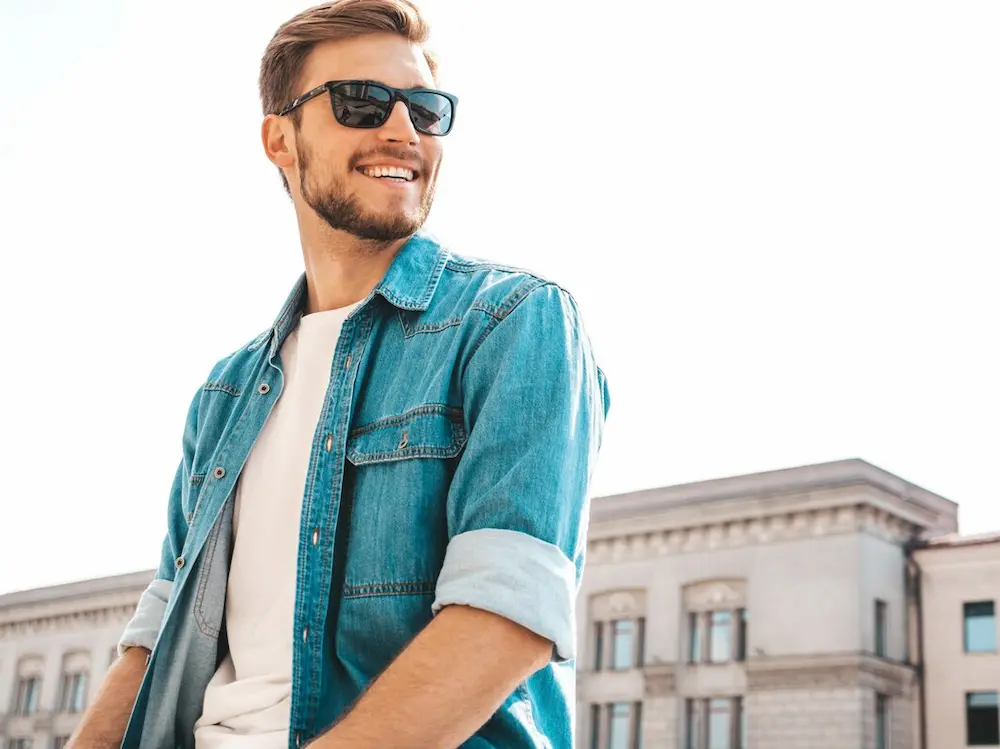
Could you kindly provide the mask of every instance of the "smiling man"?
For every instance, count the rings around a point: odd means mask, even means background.
[[[431,208],[445,140],[456,121],[457,97],[436,88],[436,63],[425,47],[428,27],[407,0],[339,0],[307,10],[281,27],[265,50],[261,68],[262,144],[294,204],[305,270],[268,329],[214,366],[190,402],[159,568],[121,639],[120,656],[71,743],[75,749],[116,746],[212,749],[359,748],[572,747],[574,731],[575,602],[585,554],[589,487],[608,407],[608,394],[571,296],[558,286],[532,274],[454,254],[420,230]]]

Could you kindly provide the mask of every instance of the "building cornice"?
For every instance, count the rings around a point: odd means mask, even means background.
[[[592,501],[591,526],[633,519],[641,523],[675,514],[686,507],[701,513],[709,503],[717,507],[752,504],[774,504],[783,498],[819,495],[844,494],[844,489],[857,488],[873,499],[880,493],[883,501],[896,512],[937,532],[953,531],[958,508],[955,503],[859,459],[850,459],[834,462],[711,480],[596,498]]]
[[[687,525],[679,523],[661,530],[651,529],[649,523],[637,527],[625,522],[606,526],[601,533],[591,532],[587,554],[588,564],[596,564],[647,560],[651,558],[816,538],[845,534],[865,533],[895,544],[902,545],[919,533],[922,528],[875,506],[857,503],[765,515],[750,519],[714,520],[710,518],[698,522],[692,518]]]

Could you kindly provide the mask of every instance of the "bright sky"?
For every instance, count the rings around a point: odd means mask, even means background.
[[[531,268],[560,282],[577,296],[614,399],[595,490],[599,495],[858,456],[960,503],[963,532],[1000,529],[995,467],[1000,449],[1000,292],[1000,97],[1000,5],[994,2],[690,2],[572,3],[565,0],[426,0],[444,66],[441,85],[462,97],[429,227],[458,251]],[[277,25],[306,6],[295,0],[69,1],[4,0],[0,5],[0,314],[0,499],[0,592],[156,566],[187,404],[215,361],[267,328],[302,267],[292,209],[260,147],[256,81],[260,54]]]

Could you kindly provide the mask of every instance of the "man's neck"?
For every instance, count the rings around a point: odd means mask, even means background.
[[[359,239],[343,232],[332,230],[325,226],[316,230],[302,233],[302,248],[308,284],[308,313],[337,309],[359,302],[367,296],[383,278],[397,253],[407,242],[409,238],[386,243]]]

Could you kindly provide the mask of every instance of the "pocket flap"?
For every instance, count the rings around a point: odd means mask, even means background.
[[[351,432],[347,447],[347,459],[356,466],[374,463],[416,458],[453,458],[459,454],[466,441],[461,410],[441,405],[432,405],[417,408],[396,416],[390,416],[357,428]]]

